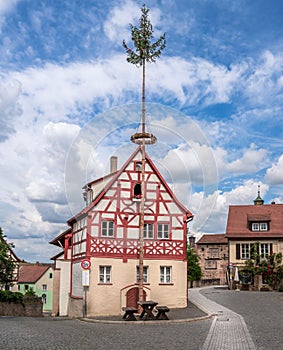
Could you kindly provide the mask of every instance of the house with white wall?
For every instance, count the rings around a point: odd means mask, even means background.
[[[76,316],[116,315],[121,313],[123,306],[136,306],[138,299],[140,242],[139,238],[141,214],[142,150],[140,145],[119,170],[115,168],[117,158],[112,158],[112,167],[109,175],[91,182],[84,187],[84,197],[87,205],[76,215],[68,220],[69,228],[49,243],[62,247],[62,253],[53,258],[55,262],[57,294],[57,301],[53,303],[54,307],[53,314]],[[192,213],[177,199],[149,156],[145,152],[144,188],[143,265],[143,291],[145,300],[154,300],[161,304],[173,308],[187,307],[187,260],[186,256],[188,223],[193,219]]]

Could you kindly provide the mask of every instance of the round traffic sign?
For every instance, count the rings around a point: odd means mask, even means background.
[[[88,259],[83,259],[81,262],[81,266],[84,270],[88,270],[91,266],[91,261]]]

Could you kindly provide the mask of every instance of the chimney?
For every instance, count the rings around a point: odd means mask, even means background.
[[[189,239],[189,244],[191,248],[194,248],[195,244],[195,237],[194,236],[190,236]]]
[[[118,157],[114,156],[111,156],[110,161],[110,173],[116,172],[117,171]]]

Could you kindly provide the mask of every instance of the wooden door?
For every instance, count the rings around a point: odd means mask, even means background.
[[[126,294],[126,306],[129,307],[133,307],[137,308],[138,307],[137,303],[138,301],[139,289],[136,287],[132,287]],[[146,293],[147,292],[143,291],[143,299],[146,300]]]

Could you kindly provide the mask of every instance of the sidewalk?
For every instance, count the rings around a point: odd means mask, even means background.
[[[245,322],[242,316],[230,310],[229,309],[210,300],[199,293],[200,289],[189,289],[189,299],[198,307],[209,314],[214,315],[214,319],[204,344],[201,350],[257,350],[250,335]],[[235,293],[235,291],[231,291],[231,293]]]
[[[88,322],[114,323],[119,323],[119,324],[123,323],[139,324],[150,324],[159,325],[162,323],[173,323],[188,322],[197,321],[209,318],[211,318],[212,315],[193,303],[193,301],[189,300],[188,307],[184,308],[178,308],[170,309],[170,312],[168,314],[169,320],[150,320],[144,321],[140,320],[134,321],[123,321],[122,315],[108,316],[98,316],[94,318],[82,318],[81,320]]]

